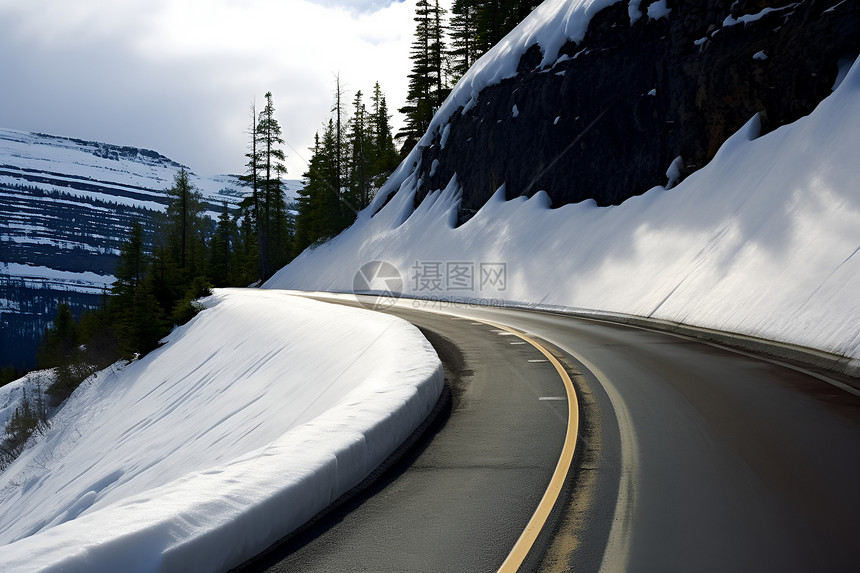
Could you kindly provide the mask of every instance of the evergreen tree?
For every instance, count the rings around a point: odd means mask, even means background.
[[[240,177],[240,181],[252,189],[252,194],[238,205],[246,212],[249,225],[245,230],[249,232],[253,230],[253,237],[256,243],[254,260],[258,263],[257,278],[261,279],[267,275],[267,270],[265,266],[265,260],[259,255],[263,250],[263,236],[258,175],[261,168],[261,157],[258,151],[258,139],[256,105],[251,105],[250,151],[244,155],[249,160],[246,164],[246,172]]]
[[[353,103],[354,111],[349,123],[349,131],[347,137],[350,147],[349,176],[349,191],[346,198],[347,207],[344,211],[348,219],[347,224],[351,223],[354,219],[355,214],[369,204],[371,192],[372,163],[374,158],[373,146],[374,142],[371,130],[371,122],[365,106],[362,100],[363,95],[360,90],[356,93]]]
[[[266,105],[259,115],[256,131],[259,158],[257,166],[260,171],[257,177],[258,183],[262,190],[260,201],[261,206],[259,230],[262,234],[259,254],[263,271],[261,278],[265,280],[274,272],[274,260],[285,262],[289,248],[284,243],[285,236],[281,228],[285,208],[282,176],[287,172],[284,163],[286,156],[281,147],[284,143],[281,128],[274,116],[275,110],[271,91],[265,94]]]
[[[0,441],[0,471],[4,468],[22,453],[25,445],[34,432],[43,430],[48,426],[47,417],[47,409],[42,398],[42,394],[39,390],[34,401],[30,401],[26,387],[22,391],[23,396],[20,403],[15,409],[5,426],[5,435]]]
[[[319,192],[319,158],[321,142],[318,131],[314,137],[314,144],[312,148],[307,170],[303,175],[303,186],[298,191],[297,201],[298,215],[296,219],[295,234],[293,244],[293,256],[297,256],[306,248],[314,242],[317,235],[317,222],[315,218]]]
[[[60,303],[52,327],[46,330],[42,338],[37,357],[38,368],[54,368],[53,381],[45,392],[52,395],[54,401],[58,403],[65,399],[80,383],[95,370],[94,365],[88,361],[81,348],[81,338],[79,334],[77,325],[68,304]]]
[[[286,169],[283,165],[276,167],[277,193],[274,198],[275,204],[275,214],[273,224],[274,228],[271,252],[272,269],[278,269],[289,263],[292,237],[294,233],[294,221],[288,210],[283,189],[283,178],[286,173]]]
[[[336,129],[334,120],[330,119],[324,130],[322,138],[317,132],[309,161],[308,169],[304,176],[304,186],[300,191],[297,203],[299,212],[296,222],[296,233],[294,247],[295,255],[314,243],[330,238],[343,229],[343,219],[340,195],[336,187],[338,181],[336,152]]]
[[[134,223],[128,239],[122,246],[113,289],[113,296],[109,304],[111,319],[119,339],[119,349],[122,355],[130,357],[137,353],[143,354],[157,347],[158,342],[167,332],[167,323],[164,317],[163,306],[155,296],[151,274],[157,275],[160,266],[163,272],[170,256],[162,245],[161,254],[151,265],[150,258],[145,249],[142,227],[139,223]],[[164,281],[169,287],[177,282],[166,277]],[[174,301],[170,300],[167,304],[172,305]],[[157,261],[160,257],[162,264]]]
[[[476,30],[475,37],[480,54],[484,53],[495,45],[527,16],[540,3],[532,0],[477,0],[472,3],[475,4],[475,14]]]
[[[434,0],[432,8],[432,25],[430,31],[430,51],[432,71],[435,81],[435,85],[431,92],[431,100],[433,104],[433,115],[439,109],[451,90],[446,77],[446,63],[445,30],[444,17],[447,11],[439,5],[439,0]]]
[[[215,231],[211,239],[209,265],[209,271],[208,275],[213,285],[217,287],[224,287],[238,284],[239,279],[235,265],[235,258],[234,251],[238,248],[237,239],[238,229],[235,222],[231,217],[226,201],[222,206],[222,212],[219,216]]]
[[[129,305],[120,319],[120,323],[125,335],[121,342],[121,348],[126,357],[130,357],[136,354],[144,355],[157,348],[161,339],[169,333],[171,324],[163,308],[155,297],[150,281],[144,280],[141,286],[134,292]]]
[[[372,109],[370,119],[373,140],[372,183],[375,192],[385,181],[397,166],[399,160],[394,143],[390,121],[391,117],[388,112],[386,100],[378,82],[374,86],[372,98]]]
[[[108,298],[106,296],[102,307],[94,310],[86,310],[82,313],[78,322],[78,333],[80,342],[84,345],[84,352],[83,361],[92,367],[93,371],[107,367],[119,358],[119,343],[111,317]]]
[[[449,52],[452,58],[452,71],[455,81],[464,75],[481,54],[477,39],[476,20],[478,4],[475,0],[454,0],[451,10],[452,16],[450,21],[449,32],[451,40],[451,47]]]
[[[241,286],[251,285],[260,279],[260,269],[258,245],[255,222],[250,209],[241,210],[237,223],[238,230],[237,241],[233,254],[236,260],[237,284]]]
[[[327,145],[328,153],[332,154],[334,164],[332,184],[339,197],[343,193],[347,176],[347,161],[346,157],[347,149],[346,134],[344,129],[346,121],[345,117],[346,111],[342,101],[346,95],[341,85],[339,73],[336,78],[334,101],[331,111],[334,115],[331,136],[331,144]]]
[[[167,245],[170,253],[187,281],[203,272],[204,235],[207,224],[203,214],[205,207],[201,193],[190,182],[188,172],[182,167],[175,177],[173,187],[167,190],[168,200],[166,214]]]
[[[123,294],[134,291],[142,281],[148,261],[144,248],[143,227],[139,222],[134,222],[129,232],[128,239],[122,244],[117,268],[115,272],[116,280],[114,287],[114,294]]]
[[[412,71],[408,76],[409,80],[406,105],[398,110],[406,116],[406,125],[396,136],[405,140],[401,154],[404,155],[413,147],[428,128],[433,116],[446,96],[448,91],[444,76],[444,37],[443,16],[445,12],[439,5],[438,0],[417,0],[415,19],[416,24],[415,35],[411,48]]]
[[[70,362],[78,346],[78,340],[77,327],[70,306],[62,301],[58,306],[57,313],[51,327],[44,332],[37,356],[37,363],[39,368],[50,368],[57,367]]]
[[[338,86],[332,111],[333,115],[321,132],[316,133],[307,170],[304,174],[304,186],[299,190],[295,208],[296,212],[292,254],[296,256],[309,246],[332,237],[354,222],[358,211],[367,206],[378,188],[396,167],[399,160],[391,133],[391,124],[385,97],[377,81],[371,99],[372,109],[368,110],[360,90],[353,99],[354,114],[346,123],[345,145],[339,143],[337,118],[340,106],[338,100],[344,96]],[[341,175],[341,165],[345,165],[346,173]]]
[[[189,279],[180,268],[168,245],[168,236],[164,233],[158,233],[155,238],[155,243],[152,247],[152,251],[148,258],[149,262],[147,268],[147,281],[145,286],[155,298],[161,311],[169,314],[176,302],[182,295]],[[125,298],[129,301],[134,299],[134,296]],[[141,288],[145,287],[141,283]]]

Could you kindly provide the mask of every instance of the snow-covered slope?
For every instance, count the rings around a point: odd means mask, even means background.
[[[261,551],[357,484],[399,445],[428,414],[438,398],[443,380],[441,365],[433,349],[413,326],[392,317],[301,299],[275,291],[224,290],[203,301],[209,308],[170,335],[168,345],[117,371],[108,370],[79,388],[57,415],[49,432],[0,476],[0,563],[4,571],[215,571],[228,569]]]
[[[417,183],[412,158],[404,162],[372,205],[354,226],[327,244],[304,253],[265,285],[276,288],[348,291],[353,288],[355,272],[366,261],[385,260],[398,267],[406,294],[461,300],[480,299],[617,312],[657,318],[784,341],[860,359],[860,161],[860,64],[855,63],[837,89],[811,115],[759,138],[757,117],[724,144],[710,164],[669,191],[659,186],[618,206],[597,208],[591,200],[551,210],[545,194],[505,202],[501,192],[464,225],[454,229],[459,193],[456,180],[428,197],[412,212]],[[589,10],[558,20],[578,7],[600,3],[551,2],[558,10],[546,18],[550,39],[563,29],[579,29]],[[457,88],[433,123],[442,126],[451,101],[460,101],[475,88],[468,81],[465,88]],[[481,274],[481,264],[498,271],[504,263],[504,282]],[[509,70],[503,62],[478,62],[481,69]],[[506,42],[527,46],[518,37],[531,32],[527,25]],[[496,58],[516,61],[519,53],[498,51]],[[390,190],[398,192],[374,217],[369,216],[382,206]],[[471,267],[473,283],[462,280]],[[499,73],[487,73],[485,84]]]

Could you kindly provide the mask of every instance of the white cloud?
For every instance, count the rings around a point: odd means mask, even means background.
[[[335,7],[344,8],[354,13],[371,13],[389,6],[394,3],[401,3],[405,0],[308,0],[314,3],[328,7]]]
[[[352,2],[327,0],[135,0],[108,3],[101,0],[31,0],[27,2],[0,0],[0,77],[3,81],[0,126],[146,147],[157,150],[203,174],[241,171],[251,102],[271,90],[286,140],[296,151],[287,150],[289,178],[300,178],[305,167],[298,155],[306,155],[315,132],[329,116],[335,75],[339,73],[350,102],[356,89],[368,93],[379,80],[392,111],[403,105],[410,66],[408,55],[412,37],[415,1],[367,0]]]

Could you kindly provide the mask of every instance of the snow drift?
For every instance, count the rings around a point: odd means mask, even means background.
[[[670,190],[659,186],[618,206],[598,208],[591,200],[551,210],[546,193],[505,201],[501,191],[467,223],[455,228],[459,195],[456,178],[444,189],[430,194],[413,212],[413,200],[418,183],[411,155],[352,227],[328,243],[303,254],[273,277],[265,286],[290,289],[350,291],[356,267],[370,260],[385,260],[400,269],[406,295],[457,300],[498,300],[508,303],[587,309],[644,316],[796,344],[860,360],[860,162],[860,64],[855,63],[836,90],[808,116],[759,138],[757,116],[728,140],[709,164]],[[476,274],[471,288],[450,288],[448,275],[429,282],[424,275],[428,267],[441,272],[470,263]],[[482,263],[507,265],[504,283],[485,285],[476,272]],[[487,55],[510,62],[478,61],[478,70],[508,70],[521,54],[504,50]],[[433,124],[443,125],[452,101],[459,101],[476,88],[469,80],[462,89],[459,84]],[[549,37],[555,38],[562,24],[550,17]],[[513,33],[518,46],[529,45],[516,39],[532,29],[531,24]]]
[[[413,431],[434,406],[444,381],[440,361],[430,345],[413,326],[392,317],[307,300],[272,291],[222,290],[204,301],[209,308],[169,336],[167,345],[118,371],[107,370],[79,388],[54,419],[49,433],[0,475],[0,564],[8,571],[223,571],[253,556],[324,508],[367,476]]]

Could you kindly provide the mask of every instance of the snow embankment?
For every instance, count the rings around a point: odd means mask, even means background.
[[[355,225],[327,244],[303,254],[266,283],[273,288],[351,291],[355,271],[366,261],[385,260],[400,270],[404,294],[453,300],[499,300],[511,303],[597,310],[650,317],[801,345],[860,360],[860,160],[860,61],[811,115],[760,137],[757,117],[729,139],[709,164],[670,190],[659,186],[618,206],[599,208],[591,200],[551,210],[546,194],[506,201],[500,192],[464,225],[454,228],[460,192],[455,180],[411,210],[416,187],[414,171],[400,178],[398,193],[372,218],[368,209]],[[479,272],[481,265],[505,265],[505,281],[489,284]],[[462,271],[473,269],[471,288]],[[461,273],[452,278],[451,267]]]
[[[302,299],[275,291],[222,290],[204,301],[209,308],[169,336],[167,345],[119,371],[106,371],[78,389],[54,419],[48,433],[0,476],[0,564],[8,571],[216,571],[235,566],[293,530],[361,481],[414,430],[433,408],[443,384],[442,366],[432,347],[413,326],[392,317]]]

